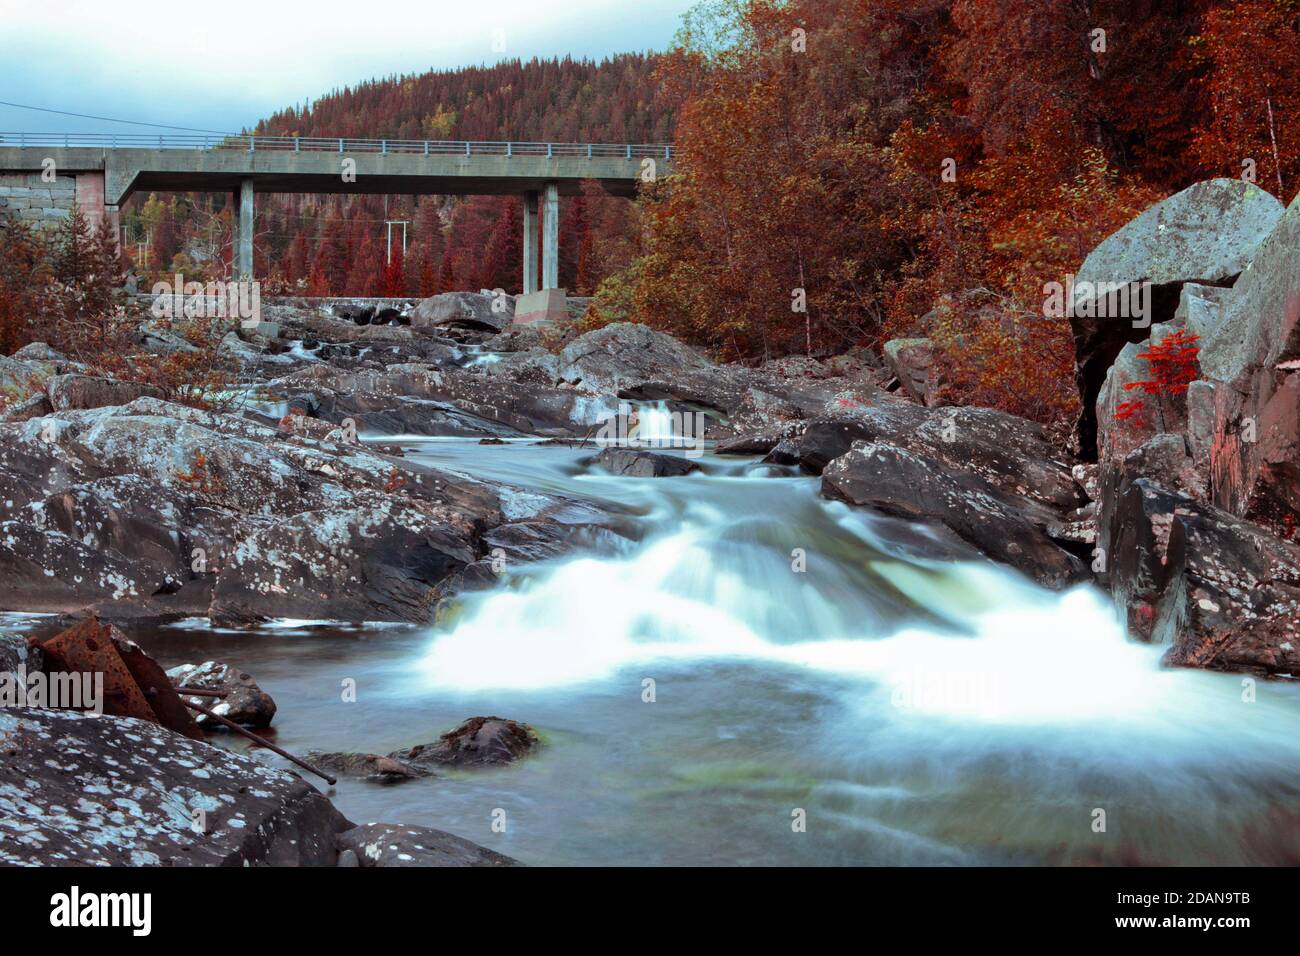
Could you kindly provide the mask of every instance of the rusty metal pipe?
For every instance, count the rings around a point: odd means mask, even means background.
[[[332,786],[336,785],[337,780],[315,767],[234,722],[202,705],[188,701],[184,701],[186,706],[203,714],[264,747],[276,753],[300,767],[324,779]]]

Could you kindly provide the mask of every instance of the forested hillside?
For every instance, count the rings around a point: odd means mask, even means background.
[[[601,316],[648,321],[733,358],[756,359],[795,352],[828,353],[904,335],[929,335],[953,401],[992,405],[1046,421],[1069,421],[1077,401],[1068,321],[1043,315],[1044,283],[1064,281],[1094,245],[1153,201],[1209,176],[1245,177],[1289,203],[1300,184],[1300,2],[1288,0],[712,0],[688,18],[680,46],[659,69],[664,96],[683,97],[676,134],[678,176],[646,203],[648,254],[601,291]]]

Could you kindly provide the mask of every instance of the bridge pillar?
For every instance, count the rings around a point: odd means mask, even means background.
[[[538,263],[537,240],[538,236],[537,223],[539,196],[536,191],[527,191],[523,196],[523,281],[522,294],[527,295],[538,291]]]
[[[237,195],[238,205],[238,223],[236,228],[235,277],[237,281],[253,281],[254,198],[253,179],[245,178],[240,181],[240,189]]]
[[[543,290],[557,289],[559,277],[559,207],[558,184],[554,182],[548,182],[545,187],[545,194],[543,214],[543,232],[542,247],[543,269]]]

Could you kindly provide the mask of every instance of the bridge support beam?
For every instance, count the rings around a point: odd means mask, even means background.
[[[538,233],[537,224],[539,196],[536,191],[524,192],[523,203],[523,254],[522,294],[527,295],[538,291],[538,254],[537,245]]]
[[[238,204],[238,222],[236,230],[235,277],[238,281],[253,281],[254,197],[254,181],[250,178],[243,178],[240,183],[240,188],[237,196]]]
[[[559,206],[558,183],[549,181],[545,186],[543,221],[542,255],[543,261],[543,290],[557,289],[559,277]]]

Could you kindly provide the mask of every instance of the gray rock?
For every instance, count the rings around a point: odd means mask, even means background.
[[[680,378],[684,373],[713,371],[716,367],[703,355],[666,334],[635,323],[616,323],[583,335],[569,343],[561,352],[561,375],[568,381],[581,384],[589,390],[611,395],[621,395],[629,389],[641,387],[650,382],[668,382]]]
[[[1015,568],[1048,587],[1060,587],[1086,579],[1088,573],[1079,559],[1056,543],[1049,532],[1061,519],[1059,513],[1031,499],[1028,486],[1009,493],[983,477],[977,468],[951,465],[927,453],[880,441],[856,441],[848,452],[832,460],[821,475],[823,495],[905,518],[927,520],[941,524],[994,560]]]
[[[936,404],[938,385],[934,369],[934,355],[932,341],[927,338],[892,339],[884,344],[884,353],[888,364],[907,395],[919,403],[929,406]]]
[[[164,392],[160,387],[138,382],[130,382],[78,374],[65,374],[52,377],[45,386],[50,405],[54,411],[98,408],[108,406],[125,405],[140,397],[164,398]]]
[[[1283,205],[1264,189],[1238,179],[1220,178],[1197,183],[1155,204],[1104,240],[1087,256],[1076,277],[1076,284],[1106,282],[1149,282],[1155,285],[1191,282],[1219,284],[1243,272],[1265,240],[1273,231],[1284,213]]]
[[[1116,549],[1115,590],[1133,631],[1155,642],[1170,645],[1165,659],[1168,664],[1235,671],[1246,670],[1269,676],[1294,676],[1300,672],[1300,548],[1253,524],[1143,478],[1130,484],[1120,504],[1123,532]]]
[[[535,751],[541,744],[534,730],[529,725],[497,717],[473,717],[441,736],[436,743],[423,745],[390,754],[392,758],[417,767],[451,766],[455,767],[501,765],[511,763]]]
[[[1098,283],[1152,283],[1149,322],[1168,322],[1177,310],[1183,284],[1228,285],[1245,270],[1282,219],[1282,204],[1259,187],[1234,179],[1215,179],[1199,183],[1156,204],[1098,245],[1083,263],[1076,278],[1076,299],[1070,320],[1076,349],[1076,374],[1083,406],[1078,435],[1085,455],[1095,448],[1097,422],[1094,415],[1096,398],[1106,372],[1125,344],[1144,340],[1148,334],[1147,328],[1135,328],[1131,317],[1088,315],[1087,302],[1097,300],[1086,291]]]
[[[614,475],[629,477],[656,477],[681,476],[700,470],[697,462],[678,456],[646,451],[632,448],[612,447],[603,450],[594,458],[594,462]]]
[[[338,844],[343,854],[353,853],[363,867],[452,867],[475,866],[519,866],[517,861],[451,834],[428,828],[375,823],[357,827],[339,835]]]
[[[182,736],[150,722],[129,718],[87,716],[71,711],[12,708],[0,712],[0,863],[12,865],[117,866],[276,865],[334,865],[337,859],[336,835],[350,825],[328,800],[300,778],[245,757]]]
[[[29,645],[23,635],[0,633],[0,673],[17,673],[20,668],[29,673],[43,669],[43,655],[39,645]]]
[[[437,295],[422,301],[411,313],[411,323],[413,328],[455,327],[499,333],[506,329],[512,322],[514,313],[514,297],[507,295],[498,296],[487,294],[463,292],[452,292]]]
[[[273,699],[259,687],[250,675],[229,664],[215,661],[208,661],[198,664],[182,664],[165,671],[174,686],[200,688],[225,692],[225,698],[195,697],[182,697],[187,701],[201,705],[238,724],[257,729],[269,727],[273,721],[277,708]],[[195,722],[208,731],[225,729],[222,724],[201,713],[194,713]]]

